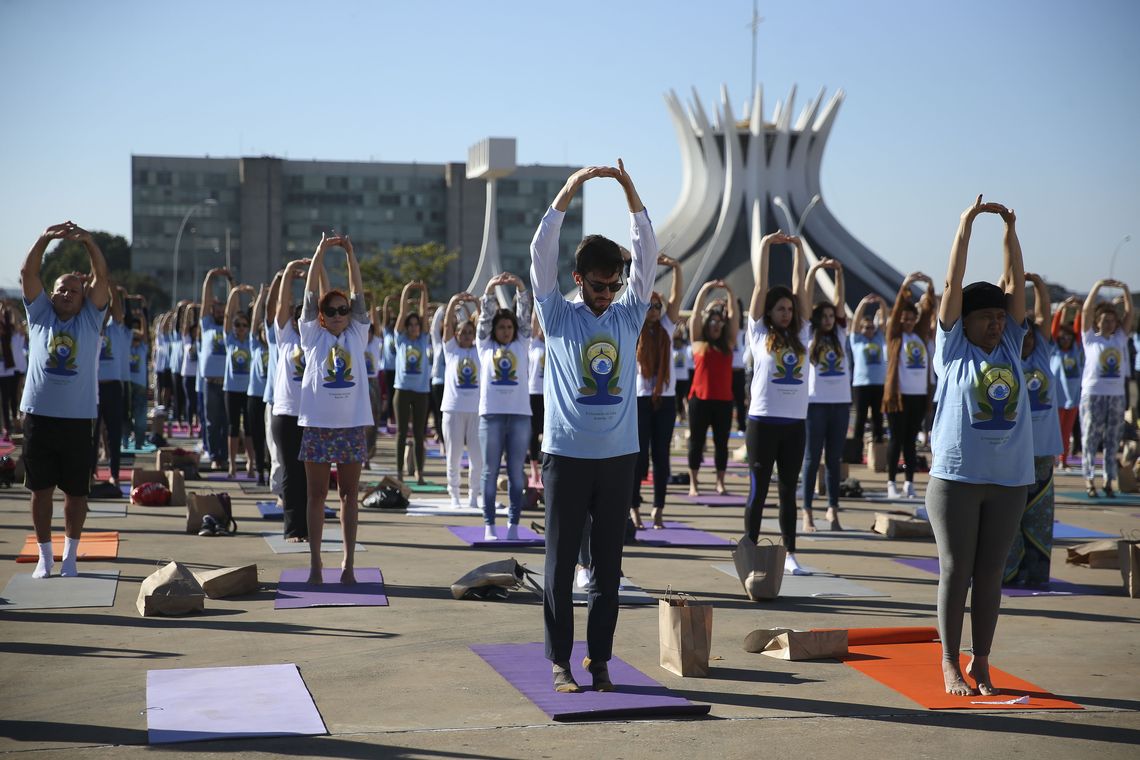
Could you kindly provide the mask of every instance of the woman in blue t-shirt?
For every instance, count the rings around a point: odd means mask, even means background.
[[[1021,354],[1025,332],[1025,277],[1013,212],[998,203],[983,203],[981,196],[963,213],[950,256],[945,290],[940,304],[934,361],[940,379],[932,440],[933,463],[925,503],[938,548],[940,569],[937,604],[945,692],[962,696],[994,693],[987,663],[1000,609],[1002,573],[1026,502],[1027,486],[1034,483],[1033,434],[1029,396],[1023,374]],[[984,281],[962,286],[973,220],[981,213],[999,214],[1005,222],[1003,288]],[[966,671],[976,682],[977,689],[967,684],[958,664],[966,596],[971,587],[971,619],[973,658]]]
[[[1053,348],[1049,366],[1057,389],[1058,411],[1062,448],[1059,464],[1061,472],[1069,472],[1069,451],[1080,452],[1079,428],[1075,437],[1074,430],[1078,415],[1081,392],[1081,379],[1084,368],[1084,353],[1077,340],[1073,325],[1081,306],[1081,301],[1072,295],[1063,302],[1053,317],[1052,330]],[[1065,318],[1068,311],[1073,311],[1073,318]]]
[[[425,484],[423,471],[425,454],[424,443],[430,399],[430,373],[428,365],[429,336],[423,321],[428,305],[427,285],[419,281],[411,281],[404,286],[400,299],[400,308],[395,327],[396,367],[394,381],[394,400],[396,423],[397,472],[402,474],[404,470],[407,432],[411,424],[414,446],[414,460],[408,463],[408,475],[417,475],[417,484]],[[410,297],[415,290],[419,291],[419,312],[410,311]]]
[[[872,441],[877,444],[882,443],[884,428],[881,409],[886,375],[886,341],[883,331],[883,322],[887,312],[886,300],[876,294],[867,294],[857,306],[852,320],[855,330],[849,337],[852,368],[852,392],[855,409],[854,438],[862,446],[864,431],[869,418],[871,425]],[[876,304],[878,308],[872,316],[869,309]]]
[[[228,421],[228,478],[237,478],[237,454],[240,438],[244,438],[247,474],[252,478],[254,471],[252,432],[247,411],[247,396],[251,366],[250,333],[251,319],[249,309],[241,309],[241,293],[247,293],[252,297],[255,291],[251,285],[239,285],[231,289],[227,302],[223,321],[226,355],[223,379],[223,390],[225,394],[226,417]]]

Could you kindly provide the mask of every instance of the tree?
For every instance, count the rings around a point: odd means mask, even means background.
[[[372,293],[378,304],[389,295],[398,296],[405,283],[412,280],[423,280],[428,286],[430,291],[436,291],[441,285],[443,276],[448,266],[459,257],[456,251],[448,251],[444,245],[436,242],[429,242],[418,245],[398,245],[387,251],[362,257],[360,266],[365,288]]]

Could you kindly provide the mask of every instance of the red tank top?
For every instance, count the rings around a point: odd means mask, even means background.
[[[732,352],[723,353],[708,345],[702,353],[694,352],[694,366],[689,397],[704,400],[733,401],[732,384]]]

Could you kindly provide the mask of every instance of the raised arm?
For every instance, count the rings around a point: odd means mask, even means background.
[[[274,315],[275,325],[278,329],[284,328],[292,318],[294,309],[292,289],[294,281],[306,278],[311,264],[311,259],[298,259],[288,263],[280,282],[276,308]]]
[[[874,302],[874,298],[873,294],[868,294],[862,298],[857,305],[853,315],[851,329],[854,331],[859,330],[863,319],[864,319],[868,308]]]
[[[333,245],[336,238],[331,238],[322,233],[321,238],[310,262],[305,285],[306,295],[312,294],[312,299],[315,303],[327,289],[328,283],[324,263],[324,257],[327,249]]]
[[[821,259],[809,267],[803,282],[803,296],[814,309],[815,295],[815,291],[817,283],[817,276],[819,271],[825,268],[826,259]]]
[[[410,295],[413,290],[421,287],[418,281],[413,280],[405,284],[400,297],[400,309],[397,318],[395,328],[396,333],[400,333],[404,332],[405,326],[405,322],[410,312],[408,307],[410,299]],[[420,320],[424,319],[425,313],[423,310],[426,306],[426,296],[421,296],[421,303]]]
[[[214,294],[213,283],[214,279],[219,276],[225,276],[232,284],[232,277],[228,269],[224,268],[214,268],[207,272],[203,282],[201,305],[201,315],[208,315],[212,313],[212,309],[216,299]]]
[[[834,259],[828,259],[832,264],[832,268],[835,274],[833,305],[835,306],[837,314],[837,318],[841,319],[846,317],[845,298],[845,271],[841,262]]]
[[[280,283],[284,278],[285,270],[279,270],[275,275],[268,289],[262,313],[262,320],[271,324],[275,324],[278,300],[280,291]]]
[[[264,323],[268,298],[268,293],[271,292],[271,288],[262,283],[259,288],[252,305],[250,327],[251,335],[257,336]],[[273,282],[276,283],[276,276]]]
[[[91,233],[77,226],[73,226],[69,239],[81,242],[87,251],[90,264],[90,278],[87,283],[85,297],[91,300],[94,307],[101,310],[106,307],[110,298],[110,283],[109,270],[104,255],[96,243]]]
[[[110,301],[110,318],[117,324],[122,326],[125,322],[125,309],[126,293],[125,289],[120,286],[114,286],[114,296]]]
[[[1126,335],[1132,331],[1134,326],[1133,319],[1133,307],[1132,298],[1129,287],[1124,281],[1116,281],[1116,285],[1123,291],[1123,305],[1124,311],[1121,325]]]
[[[455,337],[457,320],[457,311],[461,303],[462,303],[471,295],[466,292],[461,292],[453,295],[445,308],[442,329],[442,339],[445,344]]]
[[[533,308],[533,300],[531,292],[527,288],[521,278],[511,274],[512,281],[515,286],[515,309],[518,326],[518,336],[527,341],[532,335],[531,327]]]
[[[913,303],[912,285],[926,276],[916,271],[906,276],[897,293],[887,321],[886,334],[888,338],[897,337],[901,332],[901,319],[905,305]]]
[[[739,322],[740,316],[736,298],[731,288],[726,282],[722,280],[722,286],[727,293],[726,316],[726,322],[725,329],[729,346],[735,347],[739,328]]]
[[[149,340],[149,322],[146,309],[147,303],[144,296],[137,294],[128,294],[126,298],[128,305],[132,303],[138,304],[137,310],[132,309],[128,309],[128,313],[136,314],[139,323],[138,328]]]
[[[721,286],[719,280],[713,280],[703,284],[696,296],[692,312],[690,318],[690,333],[693,342],[702,341],[703,330],[704,312],[705,306],[709,293],[714,289]]]
[[[1035,322],[1038,328],[1044,332],[1049,333],[1052,319],[1049,291],[1043,279],[1038,274],[1026,272],[1025,279],[1033,284],[1034,292],[1034,302]]]
[[[751,318],[755,321],[759,321],[763,316],[763,307],[769,285],[768,279],[769,271],[770,249],[773,243],[785,242],[786,238],[781,231],[777,231],[764,236],[760,242],[760,254],[754,275],[755,285],[752,296],[749,310]]]
[[[481,341],[486,340],[491,336],[493,317],[498,307],[498,302],[495,296],[495,288],[508,282],[504,278],[504,274],[498,274],[489,281],[479,305],[477,328],[477,338]]]
[[[1003,239],[1003,273],[1006,279],[1007,310],[1016,324],[1022,324],[1025,319],[1025,276],[1022,251],[1015,228],[1015,215],[1013,211],[997,204],[986,204],[996,206],[995,211],[1000,214],[1005,224]]]
[[[71,222],[65,222],[47,227],[30,249],[21,268],[20,277],[24,300],[29,303],[35,299],[45,289],[40,277],[43,258],[47,248],[54,240],[67,239],[74,226]]]
[[[358,295],[363,296],[364,292],[364,287],[358,261],[355,255],[352,243],[348,235],[346,235],[339,239],[339,243],[346,253],[346,259],[348,272],[349,286],[349,293],[350,299],[354,298]]]
[[[234,319],[241,307],[241,295],[244,293],[254,294],[254,290],[251,285],[242,284],[232,288],[228,296],[224,316],[224,321],[223,328],[226,333],[232,332]]]
[[[386,329],[391,316],[391,303],[395,300],[395,296],[389,295],[384,298],[382,310],[382,328]],[[378,328],[377,332],[379,335],[382,330]]]
[[[982,204],[982,195],[978,195],[974,203],[961,214],[960,221],[951,249],[944,289],[939,310],[939,319],[942,329],[947,330],[961,317],[963,280],[967,261],[969,244],[973,222],[979,214],[992,209],[990,204]]]
[[[792,281],[792,289],[799,306],[801,318],[805,320],[810,319],[812,308],[812,304],[804,286],[807,266],[802,241],[798,236],[788,236],[788,241],[794,246],[794,255]]]
[[[673,324],[678,324],[680,320],[680,311],[683,298],[683,273],[679,262],[663,254],[659,254],[657,261],[658,265],[670,267],[671,273],[671,283],[669,299],[665,306],[665,313]]]

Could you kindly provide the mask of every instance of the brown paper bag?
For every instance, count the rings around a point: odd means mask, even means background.
[[[874,472],[879,473],[886,472],[888,468],[887,455],[887,443],[870,441],[866,444],[865,457],[867,466]]]
[[[187,502],[183,474],[177,470],[162,471],[136,468],[132,471],[131,486],[132,490],[139,485],[150,482],[162,483],[170,492],[171,496],[169,506],[185,506]]]
[[[186,533],[191,534],[197,534],[202,527],[203,517],[208,514],[213,516],[228,529],[236,533],[237,527],[232,515],[232,510],[229,505],[228,497],[225,501],[221,498],[225,494],[191,492],[187,497],[187,514]]]
[[[1067,548],[1066,562],[1071,564],[1086,565],[1091,568],[1119,568],[1119,539],[1108,539],[1088,542]]]
[[[155,454],[155,460],[154,469],[158,470],[181,469],[185,467],[197,467],[199,463],[198,453],[175,447],[161,447]]]
[[[784,571],[784,563],[787,553],[785,547],[769,542],[758,545],[745,535],[738,542],[733,550],[734,564],[745,591],[751,601],[778,598]]]
[[[1134,472],[1132,463],[1121,461],[1118,470],[1118,476],[1117,480],[1118,490],[1122,493],[1135,493],[1140,490],[1135,472]]]
[[[788,631],[779,633],[768,641],[761,653],[779,659],[794,661],[841,658],[848,654],[847,630],[828,630],[826,631]]]
[[[178,562],[172,561],[150,575],[142,582],[136,604],[139,613],[144,616],[166,615],[171,616],[185,615],[203,611],[204,607],[205,592],[190,570]]]
[[[660,666],[683,677],[708,677],[711,648],[713,607],[709,604],[697,602],[686,595],[671,595],[667,593],[666,598],[659,601],[659,628]]]
[[[507,591],[519,588],[523,583],[529,571],[518,563],[513,557],[481,565],[465,574],[451,585],[451,592],[454,599],[472,599],[505,598]]]
[[[928,521],[918,519],[908,513],[899,511],[876,512],[872,530],[891,539],[910,538],[933,538],[933,529]]]
[[[212,570],[195,572],[193,575],[209,598],[216,599],[253,593],[259,589],[257,568],[256,563],[244,566],[223,568]]]
[[[1129,598],[1140,598],[1140,541],[1122,540],[1118,542],[1119,554],[1119,568],[1121,572],[1125,593]]]

